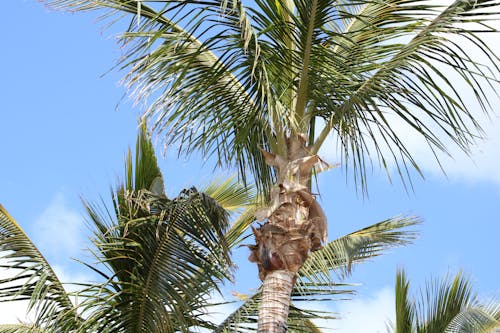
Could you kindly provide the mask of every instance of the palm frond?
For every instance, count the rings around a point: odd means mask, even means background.
[[[148,132],[146,122],[142,121],[141,126],[137,139],[135,153],[135,163],[132,163],[132,154],[129,150],[126,160],[125,170],[126,174],[124,190],[134,191],[147,190],[158,196],[165,195],[165,191],[163,177],[157,162],[157,160],[152,142]]]
[[[241,242],[251,235],[249,231],[249,227],[255,220],[255,214],[258,206],[254,205],[250,205],[244,210],[232,224],[229,230],[226,234],[226,238],[231,248],[241,245]]]
[[[4,325],[0,324],[0,333],[49,333],[53,331],[42,329],[44,328],[37,327],[33,325],[25,324],[16,324]]]
[[[500,330],[500,303],[493,301],[488,304],[478,304],[471,308],[466,309],[458,314],[449,324],[446,329],[445,333],[464,333],[468,332],[483,333],[493,333]]]
[[[254,189],[250,186],[245,186],[240,183],[233,177],[226,178],[222,178],[214,180],[209,184],[201,188],[200,191],[211,197],[213,199],[222,207],[227,211],[234,213],[240,212],[249,206],[254,204],[255,196]]]
[[[85,203],[91,221],[96,227],[93,242],[96,248],[95,254],[102,268],[98,272],[106,279],[103,283],[89,286],[80,294],[84,299],[79,309],[87,316],[82,329],[115,332],[125,330],[137,332],[174,332],[195,327],[210,328],[214,325],[202,318],[202,312],[211,292],[219,289],[219,284],[231,279],[232,263],[229,256],[229,245],[225,237],[228,227],[228,214],[216,200],[194,188],[184,190],[173,200],[164,195],[162,176],[158,167],[153,147],[144,124],[138,135],[135,160],[129,151],[126,160],[125,182],[117,187],[113,199],[114,211],[98,205]],[[232,191],[229,195],[223,191],[218,192],[212,187],[212,191],[222,203],[232,203],[244,197],[241,191]],[[237,190],[237,185],[225,184],[227,189]]]
[[[417,318],[417,332],[435,333],[440,332],[444,332],[448,325],[459,313],[472,305],[476,301],[476,297],[472,291],[472,286],[469,279],[465,278],[462,273],[458,273],[452,280],[446,278],[441,281],[436,281],[427,284],[427,287],[423,293],[419,306],[419,315]]]
[[[28,300],[28,311],[34,311],[36,326],[43,325],[54,325],[64,329],[65,325],[72,325],[80,320],[69,297],[62,284],[46,260],[15,220],[9,214],[0,204],[0,260],[2,268],[6,268],[11,276],[0,280],[0,302]]]
[[[354,232],[326,244],[322,249],[312,253],[299,272],[300,279],[296,282],[300,285],[301,281],[311,281],[326,284],[333,282],[330,273],[333,270],[342,278],[350,274],[352,267],[354,263],[359,263],[382,254],[386,250],[394,247],[401,246],[411,243],[415,239],[417,235],[415,231],[405,229],[421,222],[420,218],[411,216],[399,216],[383,221]]]
[[[413,300],[411,300],[409,293],[409,286],[410,284],[406,276],[405,272],[402,270],[397,272],[396,279],[395,298],[396,317],[395,328],[394,333],[412,333],[413,331],[415,316],[415,305]]]
[[[450,140],[466,152],[481,132],[474,114],[469,108],[471,101],[464,101],[455,87],[456,81],[448,79],[455,74],[467,87],[474,97],[477,105],[485,111],[489,109],[489,102],[494,96],[487,93],[488,86],[495,92],[495,85],[498,81],[499,65],[498,58],[485,42],[481,39],[480,34],[497,31],[486,23],[496,14],[500,13],[500,3],[496,1],[466,1],[458,0],[443,10],[431,2],[425,4],[415,1],[375,1],[358,8],[359,14],[347,14],[349,21],[342,39],[332,40],[333,48],[342,57],[348,56],[356,61],[349,66],[357,75],[346,75],[344,79],[352,82],[341,82],[329,86],[325,80],[314,80],[333,92],[320,91],[325,97],[318,106],[318,114],[326,119],[327,124],[320,134],[313,151],[317,151],[329,133],[334,131],[338,136],[346,163],[351,160],[359,178],[364,183],[365,157],[372,144],[382,166],[387,167],[388,158],[394,160],[402,177],[410,178],[408,166],[412,166],[418,170],[418,166],[401,135],[394,127],[393,119],[398,118],[426,140],[432,150],[440,150],[446,152],[448,148],[443,140]],[[466,52],[461,46],[464,42],[471,44]],[[473,50],[481,55],[471,57]],[[338,74],[335,79],[342,80]]]
[[[404,271],[398,271],[396,278],[396,322],[391,331],[397,333],[436,333],[440,332],[453,333],[465,332],[474,333],[484,333],[493,332],[500,327],[500,304],[495,300],[483,305],[472,291],[472,284],[461,272],[455,275],[452,279],[448,276],[440,280],[435,280],[427,284],[425,289],[421,291],[420,298],[415,301],[409,293],[409,282]]]
[[[225,320],[212,332],[217,333],[223,333],[236,332],[240,333],[257,332],[257,326],[258,308],[260,301],[260,291],[245,299],[242,303],[233,313],[229,314]],[[314,333],[321,332],[320,328],[314,324],[314,320],[320,320],[337,319],[332,313],[319,311],[318,310],[302,309],[293,304],[291,304],[287,323],[289,332],[295,332]],[[304,300],[304,293],[295,289],[292,294],[292,302],[299,303]],[[335,291],[331,290],[331,295],[344,294],[349,294],[353,291],[339,289]],[[306,304],[311,301],[320,301],[324,299],[314,297],[314,293],[311,293],[309,300],[302,304]]]
[[[166,134],[166,142],[174,145],[182,152],[188,154],[195,150],[201,150],[205,156],[215,156],[220,164],[238,166],[242,179],[246,182],[246,170],[250,169],[258,181],[258,187],[271,187],[273,174],[260,155],[259,148],[272,149],[268,146],[282,147],[271,140],[274,130],[267,121],[267,116],[273,114],[277,124],[282,120],[280,107],[276,106],[271,96],[273,88],[269,80],[267,66],[261,55],[263,51],[244,7],[240,1],[192,1],[166,2],[153,8],[143,4],[139,14],[136,2],[124,0],[85,0],[81,1],[57,0],[48,2],[57,8],[68,8],[75,10],[108,9],[106,17],[126,13],[131,22],[129,29],[122,37],[127,50],[120,64],[129,70],[125,80],[137,98],[142,101],[153,95],[154,100],[146,113],[151,118],[155,118],[155,129]],[[142,16],[138,25],[138,14]]]

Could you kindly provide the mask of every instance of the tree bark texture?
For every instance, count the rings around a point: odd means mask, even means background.
[[[259,271],[259,276],[263,282],[262,301],[259,310],[258,333],[279,333],[286,332],[286,323],[290,301],[290,297],[295,281],[295,276],[307,258],[310,252],[320,249],[327,238],[327,228],[325,215],[310,190],[311,176],[314,165],[325,164],[317,155],[311,155],[305,146],[306,139],[301,134],[292,136],[287,139],[287,156],[282,156],[262,151],[267,164],[274,167],[277,172],[278,182],[271,191],[271,200],[268,205],[255,214],[257,219],[265,222],[257,228],[253,228],[256,244],[250,246],[251,252],[249,260],[257,264]]]
[[[262,289],[262,298],[261,305],[259,308],[259,320],[258,333],[285,333],[287,329],[287,321],[289,309],[291,292],[294,284],[295,273],[287,270],[276,270],[269,273],[264,281]]]

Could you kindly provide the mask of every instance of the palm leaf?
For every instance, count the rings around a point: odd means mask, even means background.
[[[477,299],[472,290],[472,285],[468,279],[464,277],[462,273],[458,273],[452,280],[446,278],[441,281],[436,281],[428,284],[426,290],[422,293],[422,297],[419,306],[419,315],[417,318],[417,332],[427,332],[431,333],[436,332],[444,332],[452,321],[462,312],[474,307]]]
[[[123,36],[128,51],[121,64],[131,70],[125,79],[139,100],[154,94],[160,94],[147,110],[148,117],[157,117],[155,128],[168,133],[167,142],[174,144],[183,152],[188,154],[197,148],[208,156],[215,155],[219,163],[239,166],[240,171],[250,168],[262,181],[263,186],[270,187],[273,176],[260,154],[260,148],[270,149],[268,139],[274,134],[265,119],[267,114],[274,114],[278,122],[280,112],[271,101],[272,86],[269,82],[266,66],[259,55],[263,52],[244,8],[241,2],[212,1],[168,3],[155,9],[142,4],[140,14],[137,10],[137,3],[125,0],[87,1],[56,0],[50,2],[55,8],[69,8],[73,10],[110,9],[109,15],[119,13],[131,14],[132,21],[127,32]],[[198,18],[210,22],[209,27],[199,23]],[[185,19],[186,12],[191,12],[193,19]],[[141,15],[141,25],[135,19],[137,14]],[[199,128],[208,132],[200,136]],[[172,110],[167,114],[159,111],[167,109]],[[246,181],[246,174],[242,172],[241,176]],[[186,25],[182,27],[180,21]]]
[[[162,177],[146,128],[144,124],[138,136],[135,160],[129,151],[126,160],[125,182],[116,188],[113,200],[114,211],[95,204],[85,203],[91,221],[96,227],[93,242],[96,248],[95,253],[101,268],[96,269],[105,279],[103,283],[88,286],[81,294],[84,299],[79,309],[87,316],[82,329],[112,332],[130,331],[137,332],[169,332],[184,331],[194,327],[210,328],[214,326],[201,316],[211,293],[219,288],[219,284],[231,278],[232,263],[229,257],[229,245],[225,237],[228,226],[228,214],[217,201],[193,188],[183,191],[174,199],[167,198],[164,193]],[[226,183],[222,187],[230,193],[210,188],[221,203],[230,205],[245,199],[245,192],[234,184]]]
[[[468,332],[483,333],[492,333],[500,330],[500,304],[497,302],[492,302],[489,304],[484,305],[482,304],[478,304],[471,308],[466,309],[459,313],[450,323],[447,327],[445,333],[464,333]]]
[[[410,167],[419,169],[414,157],[394,125],[394,119],[398,119],[423,136],[432,150],[448,151],[445,142],[448,138],[466,152],[480,132],[479,125],[447,73],[454,72],[474,95],[478,106],[486,111],[491,98],[487,86],[494,90],[499,71],[498,58],[483,41],[483,33],[496,31],[487,22],[500,13],[498,0],[467,1],[457,0],[448,7],[441,7],[431,2],[411,1],[267,1],[256,1],[246,8],[241,1],[154,1],[147,7],[147,1],[107,0],[49,0],[56,7],[77,10],[108,9],[106,16],[123,16],[132,20],[124,36],[127,51],[122,62],[129,72],[126,79],[139,99],[151,96],[155,99],[146,113],[156,119],[154,127],[165,135],[166,141],[188,155],[197,149],[207,156],[215,155],[219,164],[237,165],[243,180],[250,170],[259,190],[267,193],[274,179],[273,173],[264,163],[259,148],[284,155],[286,135],[293,131],[309,134],[311,153],[317,153],[329,134],[334,133],[342,147],[341,152],[346,166],[353,165],[355,178],[365,188],[367,162],[375,155],[386,169],[393,159],[402,178],[410,178]],[[483,64],[460,48],[461,41],[466,41],[484,57]],[[314,131],[317,117],[323,118],[327,124],[318,136]]]
[[[326,244],[322,249],[311,254],[299,272],[300,279],[298,281],[299,286],[301,281],[311,281],[326,284],[333,282],[330,273],[333,269],[342,278],[350,274],[353,263],[359,263],[382,254],[387,249],[408,244],[414,240],[417,234],[415,231],[407,230],[405,228],[416,225],[421,221],[419,217],[405,216],[400,216],[379,222],[373,225],[354,232]]]
[[[236,215],[235,219],[226,233],[225,237],[231,249],[241,244],[241,242],[249,236],[249,227],[255,220],[254,214],[257,209],[259,200],[251,187],[244,186],[231,177],[224,180],[215,180],[200,190],[209,196],[227,211]]]
[[[0,325],[0,333],[49,333],[52,331],[43,329],[42,328],[31,325],[23,324],[14,324],[10,325]]]
[[[2,268],[7,268],[11,276],[0,280],[0,301],[4,302],[24,300],[28,301],[28,311],[35,311],[36,325],[54,325],[63,329],[68,325],[72,325],[79,320],[68,295],[51,267],[43,256],[17,223],[0,204],[0,259]]]
[[[398,333],[434,333],[441,332],[452,333],[466,332],[483,333],[492,332],[500,327],[500,305],[496,300],[482,305],[472,290],[472,284],[461,272],[451,279],[448,277],[428,283],[425,289],[421,293],[420,298],[414,301],[408,291],[410,285],[403,270],[396,275],[396,324],[392,331]]]
[[[398,271],[396,277],[396,286],[395,290],[396,298],[396,314],[395,333],[412,333],[414,324],[415,316],[415,307],[414,302],[410,299],[409,292],[409,282],[404,271]]]
[[[486,111],[491,97],[486,92],[486,85],[492,87],[497,81],[491,73],[499,73],[498,58],[477,34],[496,31],[486,23],[499,8],[497,1],[464,1],[458,0],[443,10],[431,3],[423,4],[417,1],[371,2],[360,8],[358,14],[348,14],[350,20],[342,39],[332,43],[336,52],[361,62],[352,65],[359,74],[355,77],[350,77],[352,84],[340,84],[341,93],[333,100],[324,100],[321,115],[328,123],[320,134],[313,151],[317,151],[328,134],[333,131],[338,135],[346,162],[350,160],[364,182],[365,156],[370,144],[375,145],[375,152],[385,168],[389,157],[395,161],[401,175],[405,173],[409,177],[407,164],[419,169],[415,160],[391,122],[395,116],[422,135],[429,144],[431,149],[447,151],[447,147],[443,142],[443,136],[456,144],[466,152],[480,130],[478,123],[464,101],[454,87],[456,83],[448,79],[454,72],[468,87],[475,97],[478,105]],[[484,64],[478,64],[476,57],[472,58],[459,46],[464,42],[470,42],[471,46],[467,51],[474,49],[485,57]],[[480,24],[463,27],[473,22]],[[381,147],[388,147],[388,154]],[[316,79],[323,86],[329,86]]]
[[[260,292],[249,297],[215,329],[213,333],[237,332],[239,333],[256,332],[257,328],[258,306],[260,302]],[[287,323],[288,331],[293,332],[316,333],[322,331],[314,324],[313,320],[326,319],[324,320],[337,318],[330,313],[320,311],[303,309],[291,304]],[[297,302],[304,301],[302,298],[303,294],[295,290],[292,295],[292,300]],[[345,294],[349,292],[338,289],[336,292],[332,292],[332,294]],[[310,301],[318,300],[313,297]]]
[[[229,177],[224,179],[222,178],[214,180],[209,184],[200,189],[202,192],[209,196],[228,212],[233,213],[239,213],[254,203],[255,195],[251,186],[244,186],[233,177]]]

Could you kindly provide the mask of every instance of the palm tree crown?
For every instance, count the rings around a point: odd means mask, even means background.
[[[450,139],[466,151],[477,135],[478,124],[470,107],[472,101],[462,99],[464,91],[457,91],[455,77],[467,86],[480,108],[488,110],[490,96],[487,85],[494,86],[498,79],[498,58],[483,41],[484,33],[497,31],[489,23],[499,11],[499,2],[494,0],[469,1],[463,0],[452,1],[448,6],[439,6],[432,2],[393,0],[389,1],[259,0],[246,4],[242,1],[51,0],[53,7],[82,10],[109,9],[104,16],[128,14],[131,22],[122,39],[128,50],[121,63],[129,71],[125,80],[138,98],[153,98],[146,114],[156,118],[155,128],[165,134],[166,141],[186,153],[198,150],[217,159],[220,164],[239,165],[243,177],[250,169],[258,186],[267,189],[274,183],[273,174],[263,159],[260,148],[285,157],[287,148],[286,139],[293,134],[303,134],[310,154],[316,154],[329,134],[333,133],[341,148],[344,164],[353,166],[358,181],[364,186],[366,164],[371,155],[377,156],[384,168],[393,158],[403,178],[410,165],[419,168],[394,125],[395,118],[423,136],[431,149],[447,151],[446,140]]]
[[[471,283],[461,272],[451,279],[447,277],[442,280],[429,283],[421,293],[421,297],[416,302],[409,292],[409,282],[404,271],[397,271],[395,292],[396,298],[396,319],[390,332],[400,333],[495,333],[500,329],[500,304],[494,301],[485,304],[480,302],[477,296],[473,292]]]

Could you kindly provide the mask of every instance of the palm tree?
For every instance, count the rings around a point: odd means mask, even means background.
[[[199,312],[208,302],[208,293],[218,289],[221,281],[231,278],[232,262],[229,256],[229,243],[225,235],[229,221],[227,211],[211,197],[193,188],[183,190],[176,198],[170,199],[165,196],[162,175],[158,167],[152,145],[143,126],[137,140],[135,162],[130,151],[126,159],[125,181],[113,191],[112,209],[85,202],[89,218],[95,228],[93,243],[97,264],[84,264],[102,278],[102,283],[86,285],[76,294],[80,304],[72,304],[70,297],[50,266],[19,226],[4,208],[0,207],[0,260],[9,270],[11,276],[0,281],[0,301],[29,300],[28,311],[33,312],[34,323],[15,325],[0,325],[0,332],[166,332],[187,331],[187,327],[205,327],[209,325]],[[237,206],[244,199],[248,199],[248,192],[227,184],[218,188],[225,197],[227,202]]]
[[[409,295],[409,282],[404,271],[397,271],[395,292],[396,298],[396,321],[389,332],[400,333],[489,333],[500,331],[500,304],[493,302],[482,305],[472,291],[472,286],[469,280],[459,273],[452,279],[448,278],[427,285],[417,302]]]
[[[230,258],[231,250],[241,245],[253,220],[254,207],[252,191],[230,180],[213,183],[200,192],[193,188],[183,190],[175,199],[166,198],[162,174],[158,166],[152,143],[143,124],[137,140],[135,159],[129,150],[126,160],[124,181],[113,190],[111,207],[84,201],[89,221],[94,228],[92,252],[97,262],[84,265],[100,277],[100,282],[94,284],[78,283],[80,290],[74,293],[68,293],[46,260],[11,216],[0,205],[0,262],[10,275],[0,281],[0,302],[28,300],[28,308],[34,319],[32,323],[0,324],[0,333],[33,333],[103,332],[110,333],[141,332],[156,333],[192,332],[197,329],[205,329],[217,332],[247,332],[253,330],[261,292],[245,297],[238,309],[219,325],[213,322],[206,316],[217,304],[211,295],[220,291],[221,284],[231,280],[235,265]],[[401,229],[417,223],[419,219],[408,217],[397,217],[355,232],[333,241],[309,258],[299,273],[292,297],[297,302],[313,299],[327,299],[352,293],[351,285],[335,282],[323,272],[333,270],[342,276],[349,272],[352,265],[381,254],[385,249],[411,242],[415,233]],[[332,316],[292,306],[288,320],[291,332],[318,332],[312,320]],[[246,207],[229,228],[230,215]],[[74,295],[77,302],[71,302]]]
[[[47,0],[54,7],[75,10],[108,9],[103,17],[128,17],[131,21],[122,37],[126,52],[120,64],[128,71],[126,82],[138,100],[153,99],[145,114],[155,119],[154,128],[162,134],[168,144],[176,145],[182,153],[188,154],[196,150],[215,158],[219,164],[238,167],[242,180],[255,182],[266,201],[255,216],[265,223],[254,231],[256,243],[251,249],[250,260],[256,263],[264,283],[259,332],[283,332],[296,275],[312,251],[320,249],[327,239],[326,217],[312,192],[311,177],[327,166],[317,154],[330,134],[337,140],[346,173],[352,172],[361,189],[366,191],[366,173],[373,157],[388,171],[390,162],[394,162],[404,183],[411,182],[411,168],[420,171],[403,138],[405,134],[395,128],[395,120],[423,137],[432,151],[448,151],[448,140],[467,152],[481,130],[469,105],[488,111],[490,98],[497,87],[498,58],[483,40],[484,34],[496,31],[489,23],[500,11],[498,0],[455,0],[447,6],[440,6],[431,1],[401,0],[330,1],[326,0],[258,0],[245,3],[241,0],[185,0],[181,1],[113,0]],[[456,87],[457,82],[464,83],[474,100],[465,100]]]

